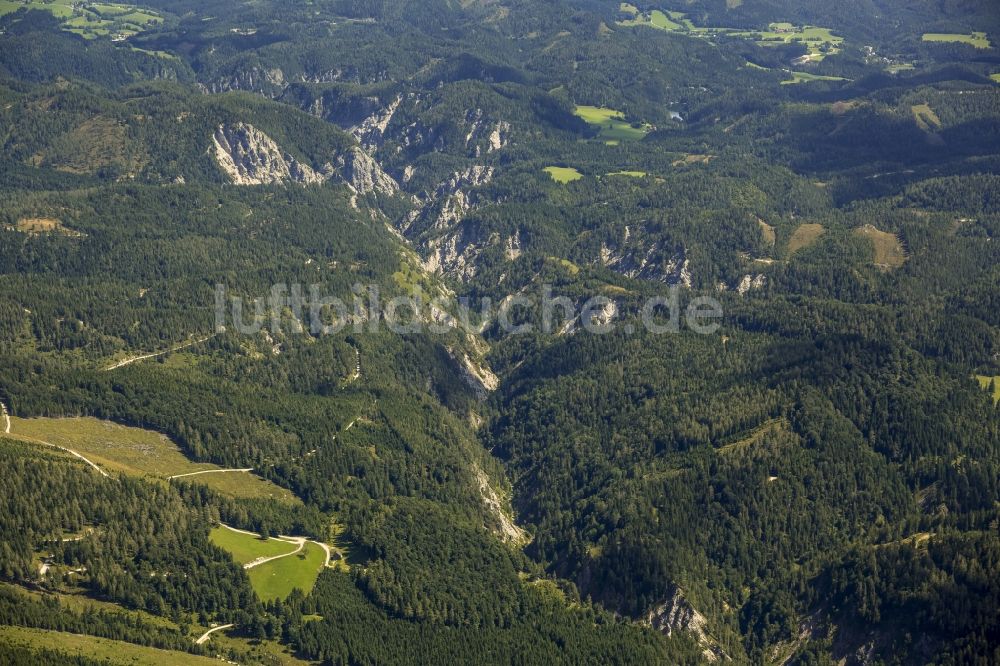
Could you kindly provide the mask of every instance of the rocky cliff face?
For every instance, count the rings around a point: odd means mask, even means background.
[[[232,182],[237,185],[261,185],[291,182],[306,185],[320,184],[332,176],[333,170],[330,164],[319,173],[281,149],[276,142],[263,132],[249,124],[237,123],[233,125],[222,125],[215,132],[213,138],[216,161]]]
[[[360,194],[367,194],[371,193],[389,196],[396,194],[399,190],[399,185],[392,177],[385,173],[379,164],[370,155],[360,148],[355,148],[340,159],[341,175],[347,184],[356,192]]]
[[[629,278],[646,280],[687,287],[692,287],[691,265],[685,249],[666,248],[659,242],[642,243],[639,238],[628,238],[619,246],[611,247],[606,244],[600,248],[600,262],[605,266]]]
[[[716,662],[722,659],[728,661],[732,660],[707,633],[707,619],[692,607],[685,597],[683,591],[680,587],[675,587],[674,591],[663,603],[649,611],[645,622],[655,629],[669,636],[676,630],[687,631],[694,635],[703,649],[703,655],[707,661]]]

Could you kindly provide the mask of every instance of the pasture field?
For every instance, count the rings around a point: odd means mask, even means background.
[[[163,650],[135,645],[130,643],[76,634],[38,629],[7,626],[0,626],[0,652],[8,652],[11,648],[19,646],[35,650],[43,649],[57,652],[72,658],[84,658],[102,663],[159,666],[218,665],[219,661],[211,658],[198,656],[182,652]]]
[[[993,396],[995,405],[1000,403],[1000,376],[993,376],[995,377],[978,375],[977,374],[976,378],[980,385],[985,390],[989,390],[991,385],[994,384]]]
[[[925,33],[922,37],[922,41],[927,42],[950,43],[958,43],[967,44],[979,49],[990,49],[991,43],[985,32],[973,32],[969,35],[946,33]]]
[[[621,22],[621,25],[628,27],[642,25],[666,31],[681,31],[685,27],[675,22],[666,14],[663,11],[655,10],[648,14],[643,14],[635,13],[635,18]]]
[[[626,121],[624,114],[620,111],[603,107],[581,105],[576,107],[575,114],[589,124],[600,128],[600,138],[610,145],[616,145],[621,142],[636,141],[643,139],[653,128],[647,125],[636,127]]]
[[[797,27],[789,23],[771,23],[768,31],[754,32],[730,32],[731,35],[751,39],[762,45],[770,45],[800,43],[804,44],[807,48],[814,61],[822,60],[824,56],[838,53],[843,43],[843,38],[835,35],[827,28],[812,26]]]
[[[789,256],[801,250],[812,245],[826,232],[822,225],[813,223],[807,223],[799,226],[793,233],[789,240],[787,250]]]
[[[821,61],[825,56],[839,53],[844,42],[843,38],[833,34],[830,29],[816,26],[797,26],[788,22],[771,23],[766,30],[749,30],[710,26],[696,26],[684,12],[654,10],[650,12],[641,12],[636,6],[626,3],[621,3],[619,11],[632,17],[618,22],[622,27],[645,26],[669,32],[679,32],[705,38],[724,36],[747,39],[764,46],[800,43],[806,46],[811,61]]]
[[[296,550],[298,545],[281,540],[275,539],[262,540],[256,536],[232,530],[225,527],[220,526],[213,529],[210,534],[210,538],[213,543],[228,552],[237,563],[244,565],[261,558],[274,557],[291,553]]]
[[[859,236],[868,239],[872,244],[874,251],[874,263],[877,267],[887,270],[901,267],[907,261],[907,256],[900,240],[896,235],[881,231],[871,225],[865,226],[854,231]]]
[[[842,77],[819,75],[804,72],[792,71],[787,73],[792,74],[792,79],[783,81],[780,83],[783,85],[787,85],[798,84],[816,81],[824,81],[837,82],[848,80]]]
[[[1000,73],[993,73],[990,78],[995,82],[1000,83]]]
[[[25,419],[11,418],[13,437],[52,444],[76,451],[106,470],[140,476],[164,479],[177,475],[211,472],[184,477],[185,481],[205,485],[225,495],[238,498],[270,498],[289,503],[298,503],[298,499],[289,491],[250,473],[222,472],[219,466],[209,463],[197,463],[190,461],[176,444],[163,434],[92,418],[49,418]]]
[[[584,177],[577,169],[569,167],[553,167],[547,167],[543,170],[556,182],[562,184],[566,184],[580,180]]]
[[[262,600],[286,599],[293,589],[299,589],[308,594],[313,588],[325,563],[325,554],[322,548],[314,543],[308,542],[300,553],[283,558],[252,568],[248,572],[252,587]]]

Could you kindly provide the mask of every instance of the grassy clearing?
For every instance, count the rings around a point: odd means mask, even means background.
[[[992,80],[997,83],[1000,83],[1000,73],[995,73],[990,76],[991,80]]]
[[[762,220],[758,220],[758,222],[764,242],[773,247],[776,242],[776,235],[775,228]]]
[[[210,534],[210,538],[213,543],[228,552],[237,563],[244,565],[261,558],[274,557],[291,553],[296,550],[298,545],[277,539],[262,540],[256,536],[234,531],[221,526],[213,529]]]
[[[108,471],[116,471],[132,475],[165,479],[171,476],[201,472],[216,472],[222,468],[210,463],[195,463],[189,460],[175,443],[162,434],[91,418],[56,419],[52,418],[28,419],[12,418],[12,436],[50,443],[76,451]],[[231,497],[244,498],[270,498],[289,503],[298,503],[297,498],[289,491],[250,473],[223,472],[184,477],[185,481],[205,485]]]
[[[922,130],[926,132],[932,132],[941,128],[942,124],[941,120],[928,104],[922,104],[918,105],[912,105],[911,110],[914,118],[918,126]]]
[[[695,164],[709,164],[715,156],[711,155],[685,154],[682,158],[672,162],[672,166],[677,167],[685,166]]]
[[[313,588],[325,562],[325,553],[320,546],[313,543],[306,543],[304,549],[298,554],[276,560],[249,570],[248,572],[252,586],[259,597],[263,600],[286,599],[294,589],[299,589],[308,594]]]
[[[217,665],[219,660],[185,653],[139,646],[124,642],[69,633],[18,627],[0,626],[0,653],[7,652],[16,645],[34,650],[45,649],[55,651],[71,657],[84,658],[102,663],[158,666]]]
[[[927,33],[922,36],[923,42],[952,43],[968,44],[978,49],[989,49],[991,44],[985,32],[973,32],[969,35],[945,33]]]
[[[818,75],[805,72],[793,71],[787,72],[792,75],[792,79],[780,82],[783,85],[791,85],[819,81],[838,82],[847,81],[848,79],[842,77]]]
[[[987,376],[977,375],[976,378],[983,390],[990,390],[991,384],[993,385],[993,396],[995,405],[1000,404],[1000,376]]]
[[[717,450],[719,454],[727,456],[736,456],[745,454],[769,437],[773,439],[782,435],[788,435],[791,431],[789,422],[783,418],[779,418],[768,421],[747,435],[731,443],[720,446]]]
[[[612,145],[616,145],[621,142],[637,141],[642,139],[654,129],[649,124],[634,125],[627,122],[623,113],[613,109],[583,105],[576,107],[575,114],[589,124],[600,128],[600,138]]]
[[[553,167],[547,167],[543,170],[556,182],[562,184],[566,184],[580,180],[584,177],[577,169],[569,167]]]
[[[31,235],[46,235],[50,234],[67,236],[72,237],[83,237],[81,233],[70,229],[64,226],[58,219],[50,218],[42,218],[24,218],[17,221],[16,226],[17,231]]]
[[[881,231],[871,225],[865,226],[854,231],[858,236],[866,238],[872,243],[874,250],[874,264],[885,271],[901,267],[906,262],[907,257],[901,242],[896,235]]]
[[[623,170],[621,171],[612,172],[607,174],[609,176],[620,176],[636,178],[643,178],[649,175],[647,172],[641,171],[635,171]]]
[[[793,233],[788,242],[788,254],[791,255],[803,249],[812,245],[826,232],[822,225],[813,223],[807,223],[799,226]]]

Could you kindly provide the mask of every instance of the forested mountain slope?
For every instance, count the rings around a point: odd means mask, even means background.
[[[152,0],[140,6],[15,1],[0,5],[0,400],[4,407],[0,452],[10,476],[0,528],[0,622],[28,631],[55,631],[246,663],[492,663],[987,664],[1000,660],[1000,443],[995,386],[1000,382],[1000,175],[1000,24],[990,2],[702,2],[355,1],[267,2]],[[124,465],[151,452],[108,435],[95,443],[64,419],[78,415],[143,428],[197,462],[234,474],[217,488]],[[336,558],[304,574],[298,591],[273,595],[253,563],[295,538],[322,545]],[[642,325],[647,299],[673,295],[684,309],[697,296],[715,299],[724,313],[716,331],[657,334]],[[477,312],[484,299],[540,298],[547,288],[562,299],[553,327],[534,309],[513,313],[533,330],[512,336],[497,312]],[[345,327],[324,332],[293,290],[347,303]],[[20,642],[0,634],[0,651],[16,659],[71,659],[69,645]],[[382,303],[417,292],[423,300],[402,331],[374,311],[374,285]],[[226,491],[248,473],[295,493],[296,503]],[[44,418],[65,437],[49,443],[17,429],[24,418]],[[615,302],[593,315],[613,330],[593,335],[581,308],[597,294]],[[243,531],[246,560],[211,537],[217,524]],[[305,548],[274,566],[292,581],[310,566]],[[470,298],[476,313],[463,325],[457,298]]]

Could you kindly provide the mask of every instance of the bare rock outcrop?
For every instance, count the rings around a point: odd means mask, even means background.
[[[356,147],[340,159],[340,169],[341,175],[347,184],[356,192],[360,194],[367,194],[371,193],[390,196],[396,194],[400,189],[398,183],[382,169],[378,162],[361,148]]]
[[[689,603],[680,587],[675,587],[673,593],[661,604],[650,610],[646,618],[646,623],[654,629],[669,636],[675,631],[680,630],[690,632],[698,641],[703,650],[702,654],[708,662],[714,662],[731,659],[707,632],[707,619]]]
[[[332,176],[332,167],[328,167],[319,173],[308,165],[302,163],[281,148],[272,138],[252,125],[240,122],[232,125],[220,125],[213,136],[214,149],[216,161],[232,183],[239,185],[264,185],[290,182],[308,185],[323,183]]]

